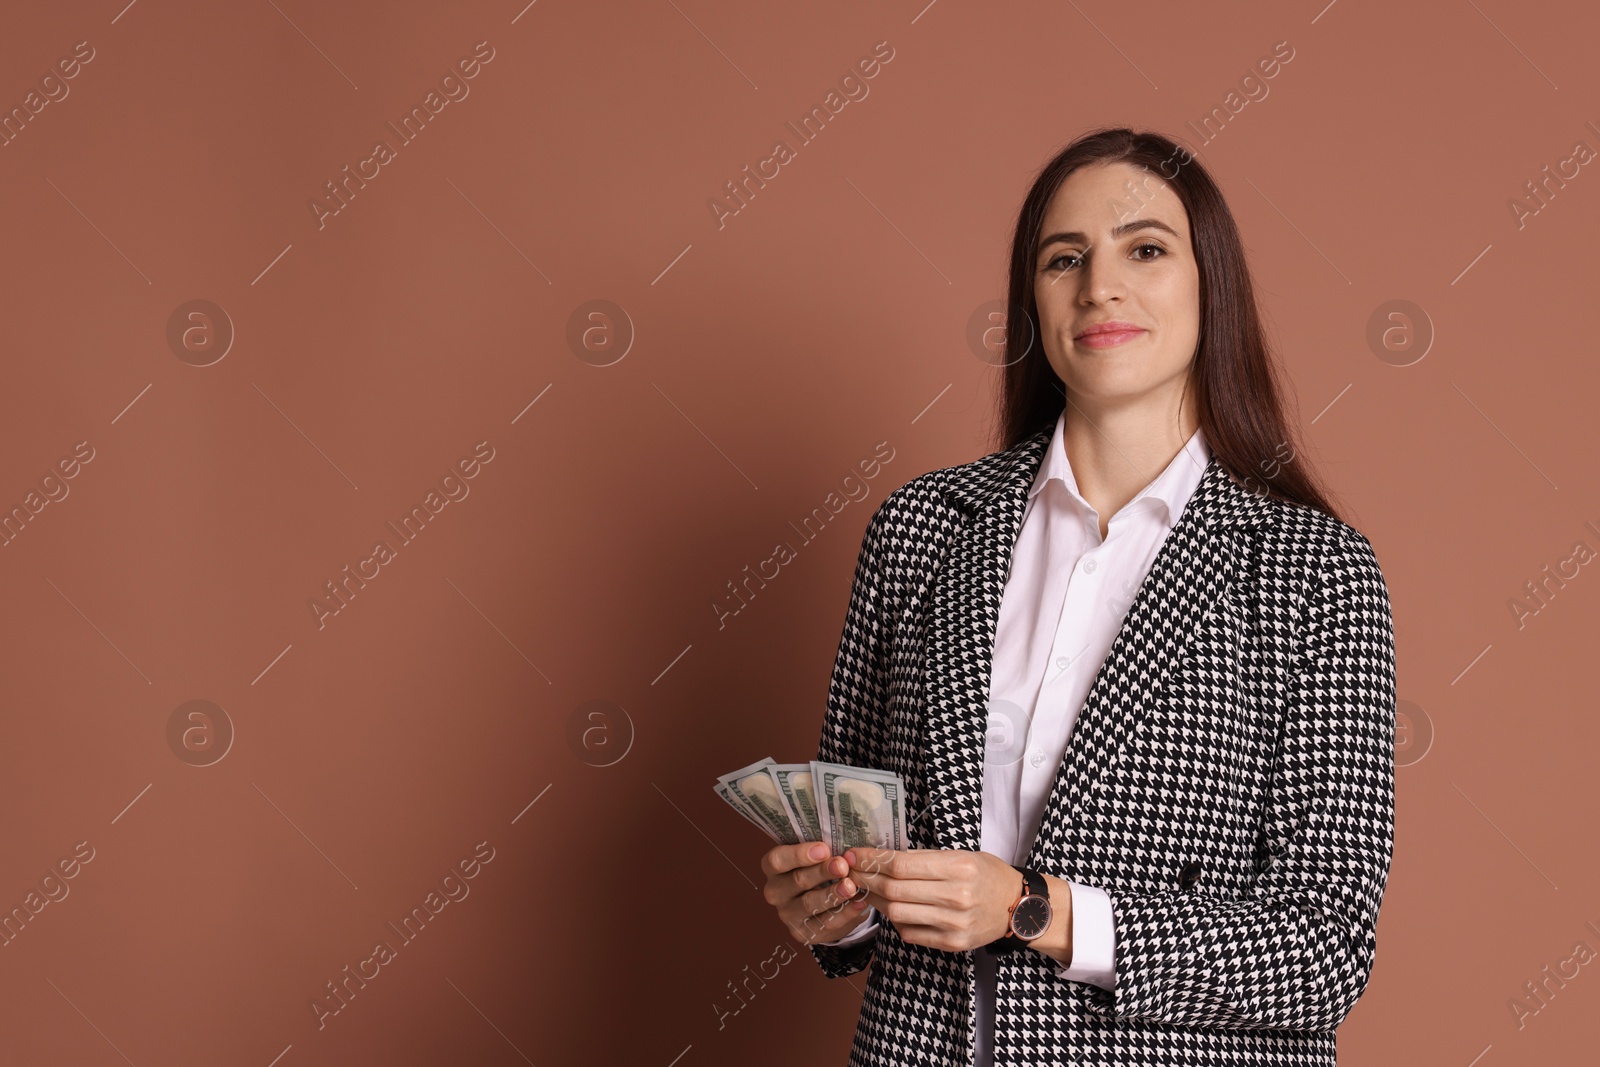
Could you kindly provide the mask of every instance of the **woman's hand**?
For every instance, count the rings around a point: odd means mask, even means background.
[[[856,846],[849,879],[868,889],[866,900],[893,923],[900,938],[909,943],[950,952],[969,951],[993,942],[1009,931],[1010,909],[1022,892],[1022,880],[1015,867],[989,852],[929,849],[891,850]]]
[[[767,877],[763,892],[764,899],[774,906],[795,940],[803,944],[838,940],[860,926],[865,918],[867,904],[850,902],[849,897],[858,887],[848,880],[841,884],[832,884],[847,874],[848,864],[844,857],[829,857],[827,847],[817,841],[775,846],[763,855],[760,866]]]

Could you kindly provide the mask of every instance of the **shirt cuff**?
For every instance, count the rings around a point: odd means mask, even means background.
[[[1112,992],[1115,984],[1115,931],[1111,899],[1103,889],[1068,881],[1071,894],[1073,953],[1071,966],[1055,965],[1059,978],[1091,984]]]
[[[869,907],[866,913],[868,920],[843,938],[830,942],[815,942],[824,947],[841,947],[851,945],[863,940],[872,935],[878,928],[878,914],[874,905]]]

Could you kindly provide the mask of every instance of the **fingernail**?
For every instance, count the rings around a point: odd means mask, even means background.
[[[852,849],[846,852],[844,857],[848,865],[852,866],[856,865],[856,852]]]
[[[852,897],[856,891],[856,888],[853,882],[848,879],[844,879],[841,883],[838,890],[839,895],[843,897]]]
[[[815,860],[820,860],[825,856],[827,851],[825,846],[821,843],[817,843],[810,849],[809,854],[810,859]]]
[[[864,900],[862,901],[856,901],[852,903],[852,908],[858,912],[863,912],[869,907],[869,903]]]

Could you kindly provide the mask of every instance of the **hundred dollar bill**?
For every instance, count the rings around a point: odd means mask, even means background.
[[[906,848],[905,795],[902,780],[892,772],[815,761],[811,761],[812,778],[821,829],[833,855],[841,855],[853,845],[900,850]]]
[[[770,768],[793,820],[800,829],[805,841],[824,841],[818,813],[810,764],[774,764]]]
[[[714,786],[714,790],[733,809],[753,824],[777,840],[777,836],[767,824],[755,815],[734,797],[730,789],[719,780]]]
[[[774,762],[770,757],[720,777],[719,782],[752,813],[765,824],[776,841],[783,844],[795,844],[802,841],[801,830],[792,819],[777,782],[771,771]]]

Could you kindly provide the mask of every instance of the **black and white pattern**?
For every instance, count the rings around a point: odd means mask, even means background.
[[[1085,701],[1025,866],[1107,890],[1116,926],[1115,992],[1058,978],[1054,961],[1032,950],[999,957],[994,1049],[997,1065],[1334,1065],[1335,1031],[1367,984],[1375,953],[1375,925],[1393,851],[1395,668],[1389,593],[1370,544],[1360,532],[1316,510],[1261,497],[1233,480],[1214,457],[1145,578]],[[995,626],[1027,495],[1052,432],[1046,429],[1012,448],[920,476],[888,495],[865,532],[828,697],[817,759],[891,769],[907,783],[911,847],[976,850],[980,841],[983,752]],[[829,978],[870,968],[851,1056],[851,1067],[970,1066],[975,1049],[974,956],[909,945],[882,915],[877,935],[855,946],[809,948]]]

